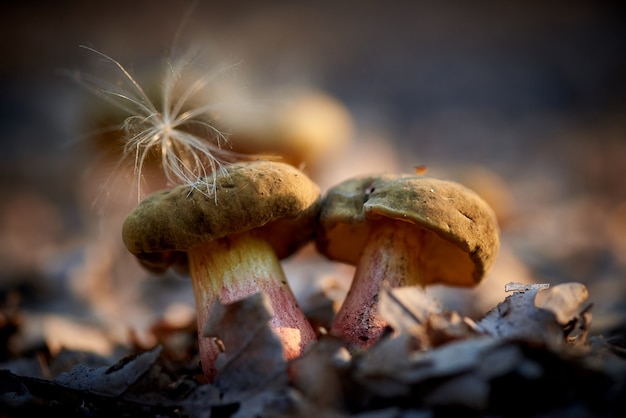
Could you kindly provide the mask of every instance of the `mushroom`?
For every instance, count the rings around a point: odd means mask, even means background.
[[[285,358],[289,360],[297,357],[316,336],[310,324],[299,307],[286,279],[279,260],[288,256],[312,239],[315,229],[315,221],[321,206],[320,188],[300,171],[288,164],[260,160],[252,162],[227,165],[215,178],[215,184],[185,185],[154,193],[145,198],[125,220],[122,233],[124,244],[145,268],[155,273],[162,273],[170,267],[181,266],[188,269],[193,285],[198,325],[200,358],[205,375],[211,382],[217,373],[214,363],[219,351],[219,342],[214,338],[207,338],[202,334],[212,305],[218,300],[225,305],[262,291],[268,295],[274,312],[270,325],[282,341]]]
[[[297,166],[306,165],[308,171],[315,177],[320,175],[326,166],[345,151],[353,138],[354,130],[354,122],[352,116],[343,103],[323,90],[304,88],[288,88],[284,87],[244,97],[232,103],[233,107],[226,106],[220,114],[220,123],[224,125],[222,129],[231,133],[229,137],[233,151],[243,154],[259,155],[272,154],[279,156],[281,161]]]
[[[330,332],[344,340],[351,351],[368,347],[379,339],[387,324],[377,316],[379,289],[384,280],[394,287],[439,283],[458,286],[473,286],[480,282],[492,265],[499,248],[499,229],[494,212],[484,200],[471,190],[455,182],[414,175],[384,175],[358,177],[347,180],[329,189],[322,205],[316,238],[317,249],[329,259],[357,266],[350,289],[333,321]]]

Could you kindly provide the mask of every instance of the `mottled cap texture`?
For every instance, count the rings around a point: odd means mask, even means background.
[[[456,182],[414,175],[382,175],[360,177],[347,180],[329,189],[324,199],[320,215],[316,243],[318,250],[330,259],[356,265],[372,229],[380,222],[396,221],[398,225],[421,234],[418,258],[423,261],[424,284],[437,283],[461,286],[471,286],[477,284],[491,268],[499,249],[499,229],[495,213],[487,203],[473,191]]]
[[[122,231],[123,242],[129,251],[137,257],[144,267],[153,272],[162,272],[172,265],[184,265],[186,261],[186,251],[216,239],[254,229],[271,243],[279,258],[287,257],[311,239],[315,232],[315,221],[321,206],[320,188],[302,172],[294,167],[284,163],[259,160],[225,166],[217,175],[216,180],[192,185],[184,185],[154,193],[145,198],[125,220]]]

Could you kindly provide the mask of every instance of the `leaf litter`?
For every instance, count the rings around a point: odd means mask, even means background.
[[[91,367],[81,363],[51,379],[43,379],[2,371],[2,416],[25,413],[62,412],[67,416],[104,416],[257,417],[359,416],[364,417],[437,416],[451,413],[475,416],[563,416],[576,412],[576,416],[618,416],[624,412],[625,354],[600,337],[587,338],[592,309],[585,286],[579,283],[564,283],[551,287],[541,284],[508,286],[513,293],[477,321],[447,309],[421,287],[381,288],[379,314],[390,324],[384,338],[368,349],[350,354],[339,338],[322,333],[300,358],[285,362],[279,340],[269,325],[271,311],[265,295],[260,293],[231,304],[216,304],[203,334],[220,340],[223,348],[216,364],[218,373],[213,383],[206,383],[194,355],[183,362],[176,354],[182,347],[168,345],[165,337],[151,349],[141,350],[109,366]],[[194,329],[172,327],[168,332],[193,335]],[[193,345],[193,337],[181,340]],[[161,336],[168,333],[161,327]]]

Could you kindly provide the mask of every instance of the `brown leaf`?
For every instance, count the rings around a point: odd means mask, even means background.
[[[382,350],[376,349],[369,355],[376,356],[380,352],[395,352],[394,359],[400,360],[414,349],[429,347],[430,343],[427,333],[425,322],[431,313],[440,313],[442,309],[437,302],[428,295],[421,286],[392,288],[384,282],[379,293],[379,315],[394,331],[394,341],[389,341],[389,338],[384,338],[378,343],[386,346]]]
[[[355,377],[375,394],[386,397],[405,396],[410,392],[407,382],[415,383],[416,375],[428,370],[433,371],[432,367],[438,367],[428,353],[444,356],[456,346],[452,345],[440,352],[431,350],[442,345],[445,347],[453,341],[479,335],[473,323],[455,312],[446,310],[421,287],[417,286],[394,288],[385,285],[381,286],[379,310],[380,315],[396,332],[392,335],[388,335],[366,351],[355,357]],[[464,353],[454,352],[451,360],[445,359],[440,364],[455,364]]]
[[[213,307],[204,330],[204,336],[216,337],[223,343],[224,351],[217,356],[216,367],[218,371],[214,384],[226,393],[238,399],[241,392],[261,390],[273,381],[287,381],[287,364],[284,358],[281,342],[268,324],[272,316],[272,310],[267,296],[261,292],[244,299],[230,304],[221,304],[218,300]]]
[[[380,294],[379,315],[399,334],[406,334],[415,338],[414,349],[424,349],[437,346],[453,340],[465,338],[476,334],[473,328],[473,322],[466,318],[462,318],[458,313],[444,309],[439,302],[425,292],[421,286],[410,286],[391,289],[388,285],[382,285]]]
[[[545,343],[553,347],[560,347],[564,342],[562,328],[551,311],[537,308],[534,303],[535,297],[542,289],[541,287],[533,287],[524,291],[518,291],[508,297],[485,315],[477,324],[477,328],[485,334],[501,338],[513,339],[518,338]]]
[[[548,310],[554,313],[559,324],[565,325],[574,319],[581,310],[581,305],[587,300],[588,296],[587,289],[584,284],[572,282],[573,283],[563,283],[537,293],[534,300],[534,305],[539,308]]]
[[[397,333],[413,333],[417,328],[421,328],[423,323],[430,314],[440,314],[443,310],[439,303],[426,293],[422,287],[416,286],[393,288],[384,283],[380,290],[379,314]]]
[[[362,386],[366,387],[373,393],[380,396],[390,397],[405,396],[409,394],[409,389],[402,379],[398,379],[398,373],[412,366],[415,347],[415,338],[408,333],[402,333],[392,338],[384,338],[366,351],[356,354],[353,361],[354,377]]]
[[[411,364],[403,369],[396,371],[397,376],[404,381],[413,384],[418,383],[427,379],[448,377],[464,373],[472,370],[481,364],[484,354],[500,344],[498,339],[487,337],[479,337],[471,339],[452,342],[434,349],[415,353],[411,360]]]
[[[440,314],[431,314],[427,319],[425,325],[430,347],[437,347],[455,340],[463,339],[478,335],[478,333],[475,328],[475,324],[471,319],[462,317],[456,311],[447,311]]]
[[[340,339],[329,335],[322,335],[319,340],[312,344],[305,353],[290,364],[290,375],[293,386],[297,389],[311,402],[319,407],[335,409],[343,409],[345,398],[344,382],[350,359],[349,353]]]
[[[554,348],[559,347],[565,343],[572,344],[579,344],[585,341],[591,321],[590,306],[582,306],[588,295],[586,287],[579,283],[563,283],[550,288],[546,285],[541,284],[524,287],[520,285],[509,287],[518,290],[485,315],[477,325],[481,331],[490,335],[506,338],[520,338],[545,343]]]
[[[54,380],[55,383],[73,389],[85,391],[99,395],[112,396],[118,396],[125,392],[132,385],[154,365],[161,353],[161,347],[157,346],[153,350],[141,353],[137,355],[123,359],[115,365],[110,367],[102,367],[94,369],[83,365],[77,365],[71,371],[62,373]]]

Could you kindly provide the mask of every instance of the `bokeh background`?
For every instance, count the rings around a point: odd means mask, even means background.
[[[139,268],[121,244],[120,227],[124,216],[136,203],[136,195],[124,191],[134,183],[108,182],[115,164],[103,161],[90,135],[92,111],[105,104],[73,80],[76,74],[98,74],[101,59],[78,45],[87,45],[116,59],[139,78],[163,70],[174,49],[200,44],[209,63],[235,62],[236,81],[261,96],[295,86],[323,92],[333,98],[349,116],[350,136],[335,152],[306,167],[323,189],[354,174],[382,172],[413,172],[416,166],[426,165],[428,175],[457,180],[475,189],[492,204],[500,219],[503,247],[492,272],[476,290],[431,289],[451,307],[477,318],[505,297],[505,282],[541,283],[584,282],[594,305],[593,333],[622,336],[626,320],[626,15],[617,2],[569,1],[530,2],[460,1],[371,2],[301,1],[158,1],[5,1],[0,9],[0,291],[2,308],[23,311],[23,338],[11,348],[16,354],[43,339],[49,347],[68,346],[110,354],[113,343],[123,342],[129,333],[140,334],[154,319],[167,314],[171,320],[193,316],[193,299],[188,281],[170,275],[151,277]],[[312,250],[306,250],[284,263],[288,275],[305,306],[313,307],[316,293],[340,299],[353,270],[318,259]]]

